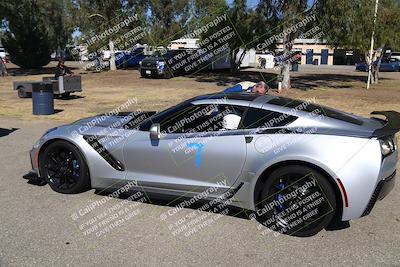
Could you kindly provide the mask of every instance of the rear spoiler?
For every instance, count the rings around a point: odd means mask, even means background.
[[[377,129],[373,132],[371,137],[383,137],[393,135],[398,132],[400,131],[400,114],[399,112],[391,111],[374,111],[370,114],[373,115],[382,115],[386,117],[386,120],[384,120],[378,119],[384,123],[384,127]],[[379,118],[374,118],[377,119]]]

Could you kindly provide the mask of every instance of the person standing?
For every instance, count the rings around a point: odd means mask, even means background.
[[[8,74],[6,66],[4,61],[0,56],[0,76],[7,76]]]
[[[55,70],[55,78],[59,78],[58,77],[67,75],[67,74],[71,75],[74,73],[65,65],[63,60],[59,60],[58,64]]]

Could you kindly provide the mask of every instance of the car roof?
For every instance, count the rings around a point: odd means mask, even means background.
[[[292,112],[297,109],[298,116],[301,116],[301,114],[305,115],[317,109],[320,110],[329,118],[356,125],[362,125],[363,121],[357,116],[314,103],[316,100],[306,101],[271,95],[261,95],[253,93],[226,93],[222,92],[220,93],[198,96],[188,101],[193,102],[197,101],[202,102],[209,102],[206,100],[213,100],[216,102],[223,99],[230,100],[234,102],[247,102],[249,107],[261,108],[286,113]]]
[[[268,95],[259,95],[259,94],[243,92],[239,93],[229,93],[221,92],[219,93],[218,93],[203,95],[195,97],[192,101],[212,99],[215,100],[221,99],[234,100],[239,100],[251,102],[255,101],[260,102],[261,98],[264,102],[264,103],[273,98],[274,98],[274,96]]]

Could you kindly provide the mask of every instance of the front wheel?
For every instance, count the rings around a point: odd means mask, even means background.
[[[42,152],[39,159],[41,176],[45,178],[47,182],[54,191],[66,194],[72,194],[86,191],[90,189],[90,180],[88,167],[82,154],[75,146],[68,142],[60,140],[52,143]]]
[[[263,182],[258,183],[256,193],[256,206],[257,220],[265,226],[273,231],[284,234],[304,237],[315,235],[323,229],[327,227],[334,217],[336,208],[336,201],[335,192],[325,176],[312,168],[300,165],[289,165],[291,166],[282,167],[272,172],[268,178]]]
[[[66,93],[61,94],[61,98],[64,99],[71,97],[70,96],[70,92],[66,92]]]

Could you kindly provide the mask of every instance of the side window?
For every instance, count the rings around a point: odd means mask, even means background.
[[[297,119],[297,117],[292,115],[261,109],[253,108],[249,108],[244,116],[241,125],[241,129],[268,128],[280,127],[285,126]]]
[[[234,130],[238,129],[244,110],[240,107],[216,104],[207,104],[203,105],[191,105],[185,109],[175,113],[161,121],[161,133],[180,133],[203,132],[208,132],[228,130]]]

